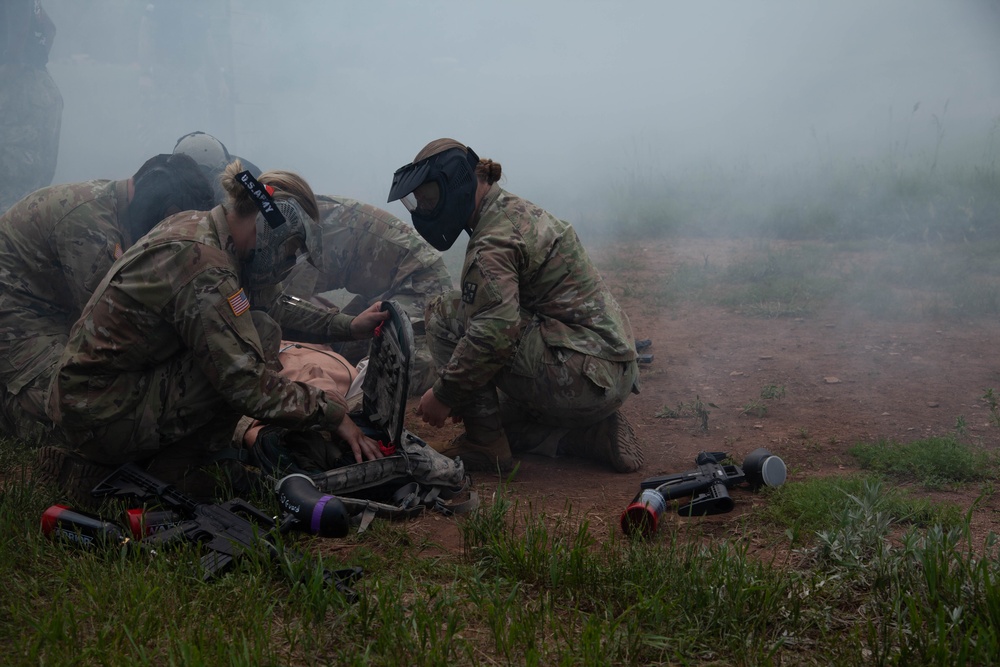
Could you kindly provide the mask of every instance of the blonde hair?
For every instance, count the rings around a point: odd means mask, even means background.
[[[281,170],[263,172],[257,179],[262,185],[271,185],[274,189],[272,197],[276,199],[294,199],[301,207],[315,222],[319,219],[319,211],[315,194],[307,182],[296,173]],[[222,187],[227,194],[229,203],[234,212],[241,217],[255,214],[258,210],[257,205],[251,195],[236,178],[245,169],[238,158],[226,166],[220,180]]]
[[[415,163],[432,156],[451,149],[457,148],[467,152],[468,147],[454,139],[446,138],[441,138],[428,143],[417,155],[413,161]],[[502,173],[502,165],[490,159],[480,159],[475,168],[475,172],[479,180],[485,181],[489,186],[500,180]]]

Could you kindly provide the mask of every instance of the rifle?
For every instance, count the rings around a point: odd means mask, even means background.
[[[140,541],[141,546],[153,548],[180,542],[194,542],[204,545],[208,551],[201,559],[204,580],[209,580],[229,567],[236,558],[248,553],[265,552],[271,559],[280,559],[282,555],[292,563],[305,562],[305,555],[285,549],[283,554],[269,534],[275,532],[282,534],[299,523],[299,518],[286,513],[280,522],[244,500],[237,498],[218,504],[196,502],[172,486],[150,475],[133,463],[125,463],[96,486],[91,493],[96,497],[132,498],[143,503],[157,501],[181,518],[165,529],[151,532]],[[333,571],[323,570],[324,583],[333,586],[351,602],[357,601],[357,595],[350,586],[362,573],[362,568],[355,567]]]
[[[623,532],[629,536],[637,534],[647,538],[655,533],[659,517],[665,510],[668,502],[675,499],[692,496],[691,500],[677,509],[681,516],[699,516],[719,514],[732,511],[734,504],[727,489],[746,482],[753,491],[763,486],[780,486],[786,479],[786,468],[784,462],[764,448],[758,448],[747,456],[742,467],[722,462],[730,457],[726,452],[701,452],[695,459],[696,469],[678,474],[665,475],[648,478],[641,482],[640,491],[622,514],[620,521]]]

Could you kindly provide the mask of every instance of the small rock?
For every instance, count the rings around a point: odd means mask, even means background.
[[[738,371],[732,371],[729,375],[732,377],[736,377],[745,375],[743,374],[745,373]]]
[[[825,383],[830,384],[836,384],[841,382],[842,381],[838,378],[834,376],[825,376],[824,379]]]
[[[939,403],[935,401],[928,401],[926,405],[931,408],[935,408],[939,407]]]
[[[758,359],[761,360],[770,360],[774,358],[773,355],[759,355]]]

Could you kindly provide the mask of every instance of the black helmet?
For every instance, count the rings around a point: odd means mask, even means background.
[[[161,220],[176,212],[191,210],[208,210],[212,208],[214,199],[212,188],[196,162],[186,155],[159,154],[146,161],[132,177],[134,192],[128,207],[129,231],[132,243],[145,234]]]

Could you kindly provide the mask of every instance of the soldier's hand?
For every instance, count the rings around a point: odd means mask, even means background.
[[[421,417],[423,421],[433,426],[438,427],[444,426],[446,421],[451,413],[451,408],[436,398],[432,389],[428,389],[422,396],[416,409],[416,414]]]
[[[390,317],[390,311],[380,311],[381,302],[377,302],[359,314],[351,321],[350,330],[353,339],[359,340],[373,337],[373,332],[377,326]]]
[[[384,457],[378,443],[365,435],[355,423],[346,414],[336,430],[336,434],[351,447],[356,462],[360,463],[364,460],[374,460]]]

